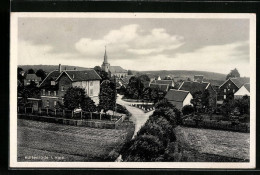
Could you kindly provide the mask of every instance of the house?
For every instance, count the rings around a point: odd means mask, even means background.
[[[223,83],[219,88],[218,99],[220,101],[222,101],[227,98],[228,94],[229,95],[233,96],[244,84],[249,83],[250,83],[250,78],[242,77],[239,77],[235,78],[230,78]]]
[[[169,85],[168,84],[164,84],[150,83],[149,87],[150,85],[150,88],[157,88],[161,90],[162,91],[167,92],[169,89]]]
[[[40,81],[41,83],[41,78],[36,76],[36,74],[27,74],[24,80],[24,86],[30,85],[30,84],[32,81],[36,83],[36,85],[39,85]]]
[[[54,108],[57,104],[57,102],[63,103],[63,98],[65,94],[67,89],[71,87],[79,87],[84,89],[86,94],[87,95],[97,104],[99,103],[99,99],[98,97],[100,90],[100,82],[101,78],[96,72],[94,69],[89,69],[81,71],[75,70],[67,70],[61,71],[61,65],[59,65],[59,70],[56,70],[49,73],[39,86],[40,90],[41,88],[41,92],[42,106],[44,107],[48,106],[50,108]]]
[[[246,95],[249,96],[250,96],[250,83],[247,83],[242,86],[241,87],[234,95],[234,98],[237,99],[241,98]]]
[[[103,70],[108,73],[110,72],[111,73],[111,77],[115,76],[121,78],[126,77],[128,73],[128,71],[119,66],[110,66],[110,63],[108,63],[108,59],[106,51],[106,50],[105,48],[104,59],[103,64],[101,66],[102,70]]]
[[[178,109],[180,110],[186,105],[191,105],[191,101],[192,97],[191,93],[189,91],[179,90],[172,89],[168,91],[165,97],[165,99],[166,99]]]
[[[180,90],[189,91],[193,96],[194,94],[195,93],[199,91],[204,92],[206,90],[208,90],[211,100],[210,99],[211,103],[212,106],[216,106],[217,93],[213,88],[210,83],[206,82],[200,82],[202,83],[198,82],[190,81],[184,81],[186,82],[181,82],[183,83],[179,86],[178,90]]]
[[[202,75],[194,75],[194,82],[197,82],[202,83],[204,78],[204,76]]]
[[[153,80],[153,81],[149,83],[149,87],[154,88],[158,88],[162,91],[168,92],[167,91],[172,87],[174,87],[174,83],[173,80]]]

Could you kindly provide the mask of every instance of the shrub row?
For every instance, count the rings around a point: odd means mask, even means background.
[[[246,132],[250,132],[250,127],[249,123],[233,123],[229,121],[225,121],[209,120],[197,121],[197,122],[193,119],[187,118],[182,121],[182,125],[192,127],[204,128],[209,129],[225,130],[229,131]]]

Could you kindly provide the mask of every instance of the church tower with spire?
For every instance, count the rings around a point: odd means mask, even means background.
[[[104,60],[102,66],[101,65],[102,70],[106,71],[104,72],[109,72],[110,68],[110,64],[108,62],[107,57],[106,48],[105,46]]]

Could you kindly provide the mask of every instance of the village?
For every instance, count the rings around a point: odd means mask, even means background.
[[[17,96],[17,112],[19,121],[18,126],[22,127],[20,145],[22,150],[18,156],[19,161],[29,161],[24,158],[24,150],[31,150],[38,155],[34,150],[49,151],[56,147],[55,154],[70,155],[68,160],[60,159],[56,161],[73,161],[77,160],[90,161],[248,161],[250,122],[250,78],[240,76],[237,69],[231,70],[225,80],[215,80],[203,75],[181,76],[168,75],[164,76],[158,74],[137,72],[130,70],[126,70],[119,66],[110,65],[106,49],[105,51],[102,65],[79,70],[77,68],[69,69],[61,64],[57,65],[55,70],[47,72],[41,69],[37,70],[32,69],[24,70],[18,66]],[[27,132],[25,126],[36,124],[34,129],[37,134],[31,138],[30,144],[23,140],[22,131]],[[77,150],[81,149],[72,137],[80,137],[82,142],[94,141],[84,153],[84,148],[75,154],[72,149]],[[70,143],[66,142],[67,148],[58,149],[57,145],[50,146],[46,142],[54,142],[62,145],[60,136],[65,138],[67,133],[76,134],[72,136],[68,136],[68,140],[72,139]],[[43,134],[39,129],[45,130],[58,131],[57,142],[51,133]],[[93,135],[98,135],[98,138],[89,138]],[[99,152],[99,156],[95,157],[94,152]],[[222,150],[216,152],[215,146]],[[106,144],[98,144],[104,140]],[[231,141],[230,137],[238,138]],[[201,140],[202,136],[208,139]],[[41,146],[36,146],[39,141]],[[146,147],[140,143],[146,143]],[[48,140],[50,136],[52,141]]]

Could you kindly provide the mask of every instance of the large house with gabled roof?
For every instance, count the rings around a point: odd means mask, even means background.
[[[229,95],[234,96],[235,93],[245,84],[250,83],[250,78],[244,77],[238,77],[234,78],[230,78],[225,81],[219,88],[218,100],[221,101],[225,100]]]
[[[187,91],[191,93],[193,95],[197,92],[199,91],[203,93],[204,92],[207,90],[209,93],[210,97],[211,101],[210,99],[211,106],[216,106],[217,100],[217,93],[213,88],[211,84],[212,83],[206,82],[201,82],[189,81],[185,81],[179,86],[178,90],[182,90]]]
[[[99,103],[99,99],[98,97],[100,90],[100,82],[101,78],[96,72],[94,69],[88,69],[80,71],[76,70],[67,70],[61,71],[61,65],[59,65],[59,70],[55,70],[49,73],[39,86],[41,90],[41,95],[42,105],[43,107],[54,108],[57,104],[58,101],[62,103],[63,103],[63,98],[65,94],[67,89],[71,87],[79,87],[84,89],[86,94],[87,95],[97,104]]]

